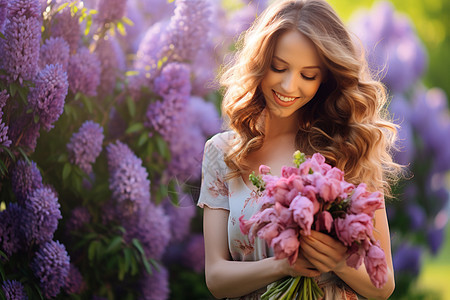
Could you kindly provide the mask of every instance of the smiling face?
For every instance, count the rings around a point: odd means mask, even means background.
[[[261,89],[265,97],[267,106],[270,113],[280,117],[289,117],[313,98],[325,76],[325,68],[319,57],[318,53],[313,43],[305,36],[297,30],[291,30],[282,34],[278,39],[276,43],[271,65],[261,82]]]

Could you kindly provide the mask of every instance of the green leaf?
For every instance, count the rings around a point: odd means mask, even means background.
[[[7,40],[6,39],[6,38],[2,32],[0,32],[0,38]]]
[[[28,88],[19,88],[18,90],[21,100],[25,103],[27,103]]]
[[[142,132],[139,138],[137,143],[138,147],[140,147],[144,145],[148,140],[149,139],[148,132],[144,131],[145,132]]]
[[[12,97],[14,97],[16,93],[18,88],[17,84],[13,82],[14,83],[11,83],[9,87],[10,89],[10,91],[9,92]]]
[[[28,156],[21,147],[18,147],[17,149],[20,153],[24,159],[25,159],[28,164],[31,164],[31,162],[29,158],[28,157]]]
[[[34,123],[37,124],[38,123],[40,118],[38,114],[35,114],[34,117]]]
[[[132,250],[129,248],[124,248],[123,251],[125,262],[125,269],[127,273],[131,266],[131,264]]]
[[[81,99],[83,103],[87,109],[89,113],[92,113],[93,111],[93,106],[91,100],[87,97],[83,95],[82,94]]]
[[[120,247],[123,240],[121,236],[117,236],[113,238],[105,251],[105,253],[116,252]]]
[[[140,254],[145,256],[145,252],[140,242],[137,238],[133,238],[132,241],[132,243],[139,252]]]
[[[127,97],[126,100],[128,111],[130,115],[130,117],[134,117],[136,113],[136,108],[134,100],[130,97]]]
[[[67,162],[68,158],[68,155],[65,153],[63,153],[58,157],[57,162],[61,163],[66,162]]]
[[[72,167],[70,163],[68,162],[67,161],[64,165],[62,175],[63,181],[66,181],[70,174],[72,170]]]
[[[131,258],[131,275],[136,275],[139,271],[139,270],[138,266],[137,261],[134,255],[132,255]]]
[[[131,125],[127,128],[126,133],[128,134],[136,132],[141,130],[145,128],[144,127],[142,123],[135,123]]]
[[[86,27],[84,33],[87,36],[89,34],[92,23],[92,14],[89,14],[86,18]]]
[[[125,262],[124,258],[120,256],[119,258],[118,256],[118,279],[121,281],[123,281],[126,271],[125,268]]]
[[[91,242],[88,249],[88,258],[91,263],[91,265],[93,261],[96,256],[97,249],[99,248],[100,244],[100,242],[96,240],[95,240]]]

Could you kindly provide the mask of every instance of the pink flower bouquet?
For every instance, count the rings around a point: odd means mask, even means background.
[[[373,217],[376,210],[384,207],[383,194],[379,192],[368,192],[366,184],[362,183],[356,187],[344,180],[344,172],[325,163],[325,159],[319,152],[306,160],[303,153],[297,150],[294,154],[294,161],[295,167],[283,166],[281,172],[281,177],[271,175],[269,166],[261,165],[259,171],[261,175],[250,174],[250,179],[258,189],[260,197],[261,210],[248,220],[244,220],[244,216],[240,217],[240,228],[243,234],[247,234],[252,244],[256,237],[263,239],[273,248],[275,258],[279,259],[286,258],[292,264],[296,261],[300,245],[300,235],[306,236],[311,234],[311,229],[325,233],[341,241],[348,249],[347,265],[356,269],[360,267],[363,261],[373,284],[380,289],[387,281],[387,266],[384,253],[373,236]],[[322,297],[323,293],[313,278],[303,277],[281,279],[270,286],[261,299],[317,299]]]

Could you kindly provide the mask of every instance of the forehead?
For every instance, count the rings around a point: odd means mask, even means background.
[[[281,34],[277,40],[275,46],[274,56],[278,57],[291,65],[301,68],[307,66],[316,66],[323,67],[321,60],[315,46],[311,40],[297,30],[291,30]]]

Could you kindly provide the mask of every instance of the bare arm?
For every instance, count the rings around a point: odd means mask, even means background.
[[[387,299],[393,292],[395,285],[390,244],[390,237],[387,218],[385,209],[380,209],[375,212],[374,237],[380,241],[380,245],[385,254],[388,270],[388,279],[385,285],[380,289],[374,286],[370,280],[369,276],[363,263],[357,270],[346,265],[346,248],[341,242],[334,239],[327,235],[313,231],[311,237],[301,239],[301,249],[303,254],[319,271],[324,272],[332,271],[351,287],[355,291],[361,295],[369,298],[380,299]]]
[[[311,264],[303,258],[299,258],[293,266],[289,266],[287,259],[276,260],[273,258],[269,258],[258,261],[251,262],[231,261],[228,248],[227,225],[229,212],[222,209],[211,209],[205,206],[204,211],[205,264],[205,268],[206,282],[209,289],[216,298],[237,297],[245,295],[264,287],[273,282],[287,276],[318,276],[319,272],[313,269]]]

